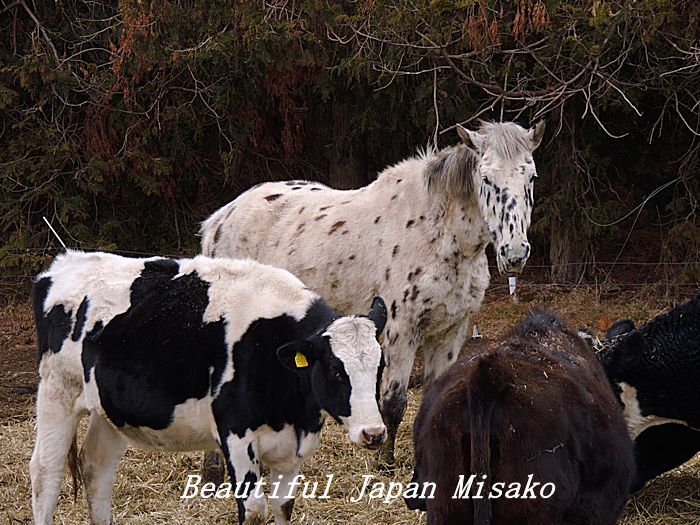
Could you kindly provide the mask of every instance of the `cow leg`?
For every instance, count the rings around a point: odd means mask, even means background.
[[[256,441],[249,430],[242,439],[231,431],[226,439],[222,439],[222,447],[232,481],[236,489],[239,523],[247,525],[261,525],[265,523],[267,515],[267,507],[265,497],[262,491],[262,485],[257,484],[261,478],[259,457]]]
[[[385,466],[391,466],[395,464],[394,448],[397,430],[401,422],[407,406],[407,388],[416,353],[416,347],[412,345],[400,348],[393,345],[387,345],[384,350],[385,354],[386,366],[382,375],[380,412],[387,429],[387,439],[380,452],[380,465]]]
[[[423,352],[424,356],[423,385],[426,389],[432,381],[437,378],[449,368],[457,359],[467,337],[470,323],[467,317],[455,331],[450,332],[443,337],[441,342],[429,348],[424,348]]]
[[[86,436],[80,454],[80,460],[90,518],[93,525],[109,525],[111,521],[112,493],[116,477],[118,465],[128,445],[127,439],[115,429],[100,415],[93,413],[91,417]]]
[[[36,411],[36,442],[30,462],[30,473],[32,488],[32,506],[35,525],[53,524],[53,517],[60,491],[64,470],[70,447],[74,440],[81,413],[74,410],[73,406],[78,393],[57,378],[55,381],[41,380],[38,389]]]
[[[299,473],[298,468],[288,473],[281,472],[271,468],[270,471],[270,483],[279,482],[279,487],[277,493],[277,497],[270,497],[273,514],[275,519],[275,525],[288,525],[291,521],[291,517],[294,504],[294,497],[297,486],[294,482],[295,478]]]
[[[200,469],[200,473],[203,483],[211,482],[218,486],[223,483],[224,477],[224,458],[219,450],[206,451],[202,460],[202,465]]]

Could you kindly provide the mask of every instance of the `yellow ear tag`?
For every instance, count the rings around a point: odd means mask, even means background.
[[[295,358],[295,363],[297,368],[309,367],[308,366],[308,362],[306,358],[302,353],[298,352],[297,351]]]

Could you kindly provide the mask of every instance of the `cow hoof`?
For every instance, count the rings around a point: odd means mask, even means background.
[[[396,470],[396,464],[394,455],[393,450],[390,450],[385,447],[382,447],[377,455],[377,469],[382,472],[390,473]]]
[[[224,482],[224,466],[222,454],[218,451],[208,451],[203,458],[202,466],[200,470],[200,474],[202,478],[202,483],[214,483],[217,487]]]

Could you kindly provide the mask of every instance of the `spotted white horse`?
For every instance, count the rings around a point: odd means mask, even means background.
[[[202,225],[202,250],[205,255],[237,258],[248,257],[280,266],[295,274],[343,314],[357,310],[380,294],[390,306],[383,344],[386,365],[381,384],[381,411],[389,433],[383,459],[388,464],[394,463],[394,439],[407,404],[407,386],[417,350],[423,352],[425,384],[441,374],[455,361],[469,332],[470,316],[479,309],[490,278],[485,250],[489,242],[494,245],[499,273],[520,273],[531,251],[527,238],[533,204],[533,181],[537,175],[532,153],[540,144],[545,126],[543,121],[528,130],[514,123],[483,123],[477,132],[456,126],[463,143],[437,151],[429,150],[383,170],[374,182],[360,189],[341,191],[314,182],[296,181],[265,183],[250,189],[211,215]]]

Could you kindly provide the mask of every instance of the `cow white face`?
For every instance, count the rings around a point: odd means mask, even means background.
[[[475,173],[474,185],[481,214],[486,224],[496,252],[499,273],[520,273],[530,255],[530,246],[527,235],[533,204],[533,184],[537,174],[532,154],[541,142],[545,126],[544,122],[539,122],[534,129],[526,130],[514,123],[496,124],[484,123],[479,131],[471,131],[458,126],[457,130],[464,143],[476,153],[479,158],[478,168]]]
[[[386,428],[382,420],[378,404],[378,391],[384,364],[381,348],[376,338],[386,323],[386,308],[381,298],[375,298],[370,312],[367,317],[359,316],[342,317],[332,322],[321,335],[304,341],[290,343],[278,349],[278,358],[289,368],[305,369],[311,366],[311,387],[319,406],[346,428],[352,443],[373,449],[380,447],[386,437]]]

